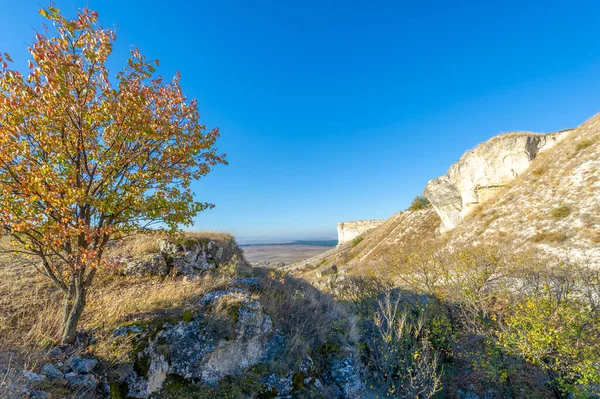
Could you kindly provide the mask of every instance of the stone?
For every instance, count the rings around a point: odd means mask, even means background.
[[[233,285],[240,286],[252,289],[258,288],[260,287],[260,283],[257,277],[240,278],[242,277],[239,278],[235,278],[233,281]]]
[[[338,270],[336,265],[334,264],[329,264],[331,265],[326,265],[319,268],[315,271],[316,276],[320,278],[327,275],[336,274]]]
[[[33,399],[49,399],[51,398],[49,393],[42,390],[37,390],[29,393],[28,398]]]
[[[429,181],[423,194],[431,203],[433,207],[442,220],[444,230],[449,230],[455,228],[461,220],[472,212],[476,206],[494,198],[501,192],[504,187],[525,171],[539,154],[549,149],[566,137],[571,130],[567,130],[548,134],[524,133],[509,133],[497,136],[466,152],[456,163],[451,166],[446,174]]]
[[[64,359],[65,354],[63,350],[64,349],[59,346],[55,346],[50,350],[49,351],[47,355],[50,359]]]
[[[356,363],[352,354],[350,354],[341,360],[333,360],[330,366],[330,370],[331,376],[342,392],[343,399],[359,399],[364,397],[365,387],[361,374],[360,366]]]
[[[23,376],[28,382],[33,383],[38,383],[43,381],[47,379],[45,375],[41,375],[34,372],[24,370],[22,373]]]
[[[98,386],[98,381],[94,375],[90,374],[79,374],[75,372],[71,372],[64,375],[67,382],[70,386],[83,388],[88,389],[94,389]]]
[[[165,239],[159,239],[158,244],[160,252],[164,254],[171,255],[175,254],[181,250],[180,246],[173,242],[169,240]]]
[[[292,375],[283,376],[283,377],[277,375],[274,373],[270,375],[259,380],[264,384],[271,390],[277,392],[277,399],[283,399],[292,398],[291,394],[293,385],[292,380]]]
[[[478,394],[460,389],[457,389],[456,393],[459,398],[462,399],[479,399],[481,398]]]
[[[228,289],[212,291],[206,294],[200,299],[199,304],[203,306],[207,306],[225,296],[236,297],[241,300],[250,293],[247,291],[236,287]]]
[[[216,268],[217,263],[213,260],[209,261],[208,255],[205,249],[199,244],[195,244],[173,256],[173,270],[176,275],[189,276],[197,275],[201,272]]]
[[[165,276],[169,273],[170,269],[163,255],[159,254],[146,254],[135,258],[129,261],[123,270],[123,273],[128,276],[151,276],[156,275],[161,276]]]
[[[63,372],[58,369],[54,364],[49,363],[45,365],[44,365],[42,369],[42,374],[46,376],[47,378],[52,380],[57,379],[59,379],[63,377]]]
[[[127,326],[121,326],[115,329],[113,333],[114,337],[121,337],[126,336],[130,334],[137,334],[142,333],[143,329],[138,325],[131,325]]]
[[[80,373],[90,373],[94,368],[97,365],[98,361],[94,359],[83,358],[79,356],[73,356],[67,362],[68,367],[75,372]]]
[[[256,364],[270,361],[279,353],[283,344],[283,337],[274,331],[271,318],[266,314],[258,301],[252,299],[248,292],[237,288],[210,292],[200,301],[200,305],[207,308],[190,321],[181,321],[175,324],[165,324],[148,343],[147,347],[136,355],[148,367],[143,376],[134,373],[126,378],[130,397],[145,398],[160,390],[168,375],[176,375],[180,377],[213,386],[226,376],[237,374]],[[229,304],[235,304],[235,311],[230,320],[233,325],[233,336],[222,337],[219,332],[206,327],[206,318],[210,316],[210,309],[220,301],[225,301]]]

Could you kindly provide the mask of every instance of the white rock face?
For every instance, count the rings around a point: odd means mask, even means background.
[[[365,232],[373,229],[377,227],[382,224],[385,220],[360,220],[358,221],[354,221],[344,222],[338,223],[337,227],[338,233],[338,245],[340,245],[350,241],[359,235]]]
[[[453,164],[445,175],[431,180],[427,185],[424,194],[442,220],[444,230],[452,229],[479,204],[494,198],[503,188],[507,184],[526,170],[537,155],[551,148],[573,130],[564,130],[559,132],[546,134],[526,133],[509,133],[497,136],[466,152],[457,163]]]

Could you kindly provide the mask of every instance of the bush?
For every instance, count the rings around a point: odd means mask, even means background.
[[[400,295],[394,295],[388,291],[382,298],[377,301],[377,308],[373,315],[374,332],[367,336],[366,343],[370,350],[371,356],[371,366],[376,372],[386,389],[387,394],[393,397],[422,398],[430,398],[441,389],[440,354],[431,347],[425,322],[425,316],[422,312],[416,317],[406,308],[402,308]]]
[[[355,247],[363,241],[364,237],[360,236],[359,237],[355,237],[351,242],[351,247],[353,248]]]
[[[426,197],[422,196],[418,196],[413,199],[413,200],[411,204],[408,209],[410,211],[415,211],[429,207],[431,204],[429,200]]]
[[[593,143],[592,141],[587,139],[585,139],[578,141],[576,144],[576,150],[577,152],[588,147],[592,145]]]
[[[437,298],[439,304],[445,307],[452,323],[454,356],[472,363],[473,369],[483,371],[488,382],[495,381],[503,385],[507,396],[523,387],[524,378],[527,385],[545,373],[546,385],[533,385],[532,390],[552,388],[557,398],[580,398],[595,397],[589,392],[600,386],[600,316],[600,271],[569,263],[539,260],[527,254],[506,256],[492,247],[467,247],[450,252],[443,248],[425,248],[415,247],[412,252],[399,253],[396,269],[398,277],[410,288],[417,292],[426,292]],[[553,239],[553,235],[545,234],[542,239]]]
[[[567,217],[571,212],[570,208],[567,206],[564,205],[557,207],[552,210],[551,215],[554,219],[561,219]]]
[[[518,273],[524,278],[528,294],[513,302],[513,306],[505,321],[500,327],[498,334],[500,343],[512,354],[523,357],[532,364],[542,367],[546,371],[552,387],[559,397],[591,397],[589,390],[600,383],[600,370],[598,360],[600,356],[600,311],[597,294],[600,290],[600,272],[566,263],[562,263],[549,268],[532,267],[529,265]]]

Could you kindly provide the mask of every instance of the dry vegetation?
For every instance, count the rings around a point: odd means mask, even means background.
[[[565,260],[550,262],[536,259],[532,254],[513,255],[491,247],[468,246],[450,251],[439,245],[413,243],[399,248],[370,276],[343,278],[332,281],[329,288],[341,298],[352,303],[361,317],[366,345],[365,360],[371,362],[371,367],[390,377],[383,369],[402,370],[403,365],[412,364],[409,356],[402,351],[408,347],[422,348],[417,357],[429,357],[430,363],[419,375],[428,377],[428,390],[437,385],[433,369],[442,374],[445,394],[453,395],[458,389],[476,391],[481,395],[491,392],[505,398],[590,398],[600,394],[597,390],[600,379],[600,272]],[[392,322],[381,322],[383,314],[390,314],[390,307],[403,323],[402,311],[412,315],[412,327],[420,331],[402,339],[400,348],[384,346],[389,355],[379,359],[377,348],[383,345],[376,337],[389,336]],[[405,388],[419,376],[407,372],[381,381],[392,390],[398,389],[398,383]],[[436,355],[440,357],[443,368],[435,367]]]
[[[100,274],[91,288],[80,326],[85,333],[79,338],[87,341],[86,352],[101,359],[103,369],[109,372],[120,363],[130,361],[136,344],[135,335],[116,340],[113,335],[116,328],[125,325],[158,325],[170,320],[184,320],[197,312],[199,299],[209,291],[230,287],[233,278],[255,276],[260,280],[261,289],[252,291],[252,296],[260,301],[278,329],[286,335],[286,345],[277,363],[269,366],[282,372],[291,369],[310,354],[317,368],[326,369],[329,356],[343,355],[354,350],[358,337],[355,323],[342,305],[305,282],[269,269],[250,268],[242,264],[237,268],[228,265],[206,273],[202,278],[190,280],[173,277],[124,277],[109,268]],[[5,254],[0,263],[0,348],[0,374],[5,379],[19,379],[22,368],[38,370],[47,360],[47,353],[59,340],[59,318],[62,293],[29,265],[17,263],[14,254]],[[128,238],[112,247],[109,256],[114,257],[141,255],[157,251],[156,235],[139,235]],[[215,329],[226,336],[231,328],[231,312],[237,304],[221,301],[218,308],[208,310]],[[229,235],[201,233],[201,237],[217,240],[233,240]],[[69,394],[64,387],[46,387],[59,396]]]
[[[395,214],[378,227],[361,235],[352,241],[305,261],[299,262],[291,267],[290,271],[310,281],[314,279],[314,269],[329,264],[335,264],[339,267],[349,265],[351,274],[363,274],[367,271],[373,269],[373,265],[384,261],[389,253],[394,251],[399,246],[413,240],[425,242],[438,238],[437,232],[441,219],[429,205],[422,209],[414,211],[406,211]]]
[[[10,253],[4,253],[0,261],[0,364],[7,364],[6,359],[12,355],[15,362],[35,366],[39,358],[43,358],[45,351],[57,343],[59,329],[62,294],[49,280],[36,271],[28,261],[21,259]],[[113,274],[113,269],[99,275],[90,290],[86,308],[82,317],[81,328],[94,333],[101,341],[110,335],[117,326],[125,323],[178,316],[194,306],[194,301],[208,291],[227,284],[230,279],[226,274],[210,274],[199,280],[187,281],[170,277],[165,279],[151,277],[141,278],[127,278]],[[112,255],[119,254],[132,256],[157,251],[157,237],[153,235],[140,235],[128,238],[111,249]],[[194,236],[201,236],[212,239],[232,239],[230,235],[216,234],[194,233]]]

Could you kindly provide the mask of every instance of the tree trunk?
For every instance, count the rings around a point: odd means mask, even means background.
[[[74,281],[72,280],[69,285],[68,290],[64,292],[64,300],[62,316],[61,321],[61,338],[64,334],[65,326],[67,325],[68,319],[72,309],[74,301]]]
[[[80,276],[74,276],[66,297],[63,311],[62,332],[61,344],[65,345],[74,343],[78,324],[86,302],[86,288]]]

